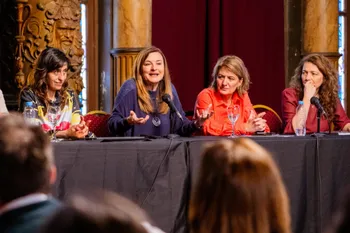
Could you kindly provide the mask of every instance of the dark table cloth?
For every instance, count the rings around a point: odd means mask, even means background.
[[[82,141],[67,141],[54,143],[56,162],[58,169],[58,179],[54,189],[54,195],[63,199],[75,192],[88,192],[97,188],[115,191],[138,203],[150,216],[160,228],[167,232],[187,232],[186,215],[191,188],[194,184],[197,176],[203,144],[221,139],[220,137],[193,137],[168,139],[112,141],[108,140]],[[270,151],[279,167],[290,199],[293,232],[299,233],[320,233],[327,225],[343,190],[350,182],[350,136],[327,136],[322,137],[266,136],[255,136],[249,137]]]

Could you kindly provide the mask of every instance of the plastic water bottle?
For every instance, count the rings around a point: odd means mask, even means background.
[[[296,110],[297,114],[299,111],[299,115],[300,117],[298,121],[296,126],[295,131],[296,136],[305,136],[306,134],[306,119],[307,119],[304,106],[303,103],[303,101],[299,101]]]
[[[34,125],[36,124],[36,122],[35,109],[33,107],[33,103],[31,102],[26,102],[25,105],[24,109],[23,114],[24,117],[27,122],[28,123]]]

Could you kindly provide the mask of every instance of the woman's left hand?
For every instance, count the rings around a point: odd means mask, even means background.
[[[79,138],[83,138],[88,134],[89,130],[88,124],[89,125],[91,121],[90,120],[86,122],[85,121],[83,117],[84,116],[81,116],[80,123],[77,125],[72,126],[72,132],[74,136],[75,137]]]
[[[350,123],[348,123],[343,127],[342,131],[349,132],[350,132]]]
[[[261,112],[254,117],[249,117],[249,118],[246,124],[246,131],[248,132],[265,131],[266,127],[266,120],[262,118],[266,113],[265,112]]]

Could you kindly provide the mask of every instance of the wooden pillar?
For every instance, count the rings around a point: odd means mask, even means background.
[[[322,54],[328,58],[332,61],[336,68],[338,68],[338,60],[341,55],[339,54],[338,49],[338,0],[305,0],[304,3],[303,33],[303,56],[312,53],[318,53]]]
[[[111,51],[111,55],[113,59],[113,95],[115,96],[123,82],[132,76],[132,69],[135,57],[139,51],[146,47],[151,45],[151,38],[152,30],[151,32],[152,4],[152,0],[114,0],[113,11],[115,11],[113,21],[113,48]]]
[[[113,91],[113,95],[116,96],[116,95],[124,81],[133,76],[133,66],[135,58],[142,48],[116,48],[111,51],[111,55],[113,56],[113,74],[114,78],[113,79],[114,86]]]

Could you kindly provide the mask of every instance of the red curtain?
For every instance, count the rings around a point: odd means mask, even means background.
[[[218,58],[224,55],[231,54],[239,56],[245,62],[251,77],[251,84],[249,94],[253,104],[265,104],[280,112],[280,98],[281,92],[285,86],[284,75],[284,14],[283,1],[277,0],[262,1],[258,0],[179,0],[173,1],[153,0],[152,19],[152,37],[153,44],[161,49],[167,58],[173,82],[179,94],[184,110],[193,110],[196,98],[199,92],[210,84],[212,70]]]

